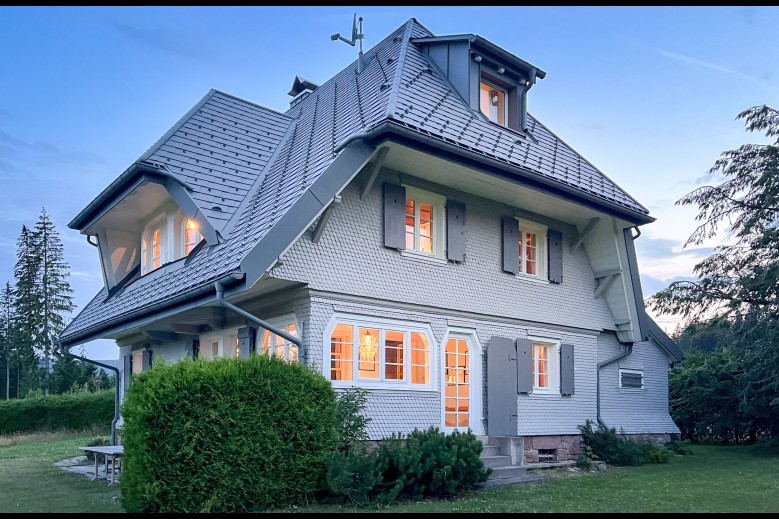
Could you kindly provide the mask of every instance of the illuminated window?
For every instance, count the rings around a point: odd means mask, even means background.
[[[193,220],[188,218],[184,220],[184,256],[188,255],[202,239],[202,237],[198,229],[197,223]]]
[[[298,346],[279,335],[274,334],[267,330],[263,330],[260,353],[269,356],[273,356],[291,363],[298,363]],[[282,331],[294,337],[298,337],[297,326],[294,321],[294,316],[269,321],[270,324]]]
[[[239,340],[237,336],[237,328],[232,328],[234,329],[217,331],[206,334],[200,336],[200,342],[198,358],[210,360],[222,357],[233,358],[240,358]]]
[[[152,269],[160,268],[161,264],[162,245],[161,241],[162,237],[161,234],[161,230],[159,227],[152,230]]]
[[[522,220],[520,220],[519,227],[519,240],[518,244],[519,250],[519,273],[535,277],[542,278],[546,278],[546,268],[547,260],[546,253],[547,227]]]
[[[365,325],[339,321],[334,326],[329,341],[330,375],[331,381],[362,381],[367,386],[374,384],[425,386],[430,384],[430,341],[424,332],[407,329],[401,325],[372,323]]]
[[[470,375],[471,369],[469,361],[469,349],[466,339],[452,338],[447,341],[445,351],[444,384],[445,382],[444,423],[445,427],[454,428],[468,428],[470,424]]]
[[[140,374],[143,370],[143,350],[139,350],[132,353],[131,365],[132,367],[132,375]]]
[[[532,344],[532,368],[533,392],[544,393],[559,393],[559,351],[557,343],[543,343],[534,341]]]
[[[502,126],[506,126],[508,110],[506,99],[506,91],[500,88],[485,82],[480,82],[480,110],[489,120]]]
[[[444,213],[446,200],[443,196],[406,186],[406,251],[416,253],[443,258],[444,254]]]

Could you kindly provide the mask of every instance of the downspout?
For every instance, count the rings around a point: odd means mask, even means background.
[[[302,340],[291,335],[275,327],[251,314],[236,306],[228,302],[224,298],[224,286],[220,281],[216,281],[214,285],[216,292],[216,300],[221,306],[234,312],[264,329],[293,343],[302,349]]]
[[[111,370],[115,373],[115,413],[111,425],[111,445],[117,445],[116,425],[118,422],[120,414],[120,390],[121,384],[119,368],[112,366],[83,357],[73,354],[66,348],[60,339],[58,343],[60,351],[65,356],[83,361],[97,366],[103,368]]]
[[[621,353],[609,359],[598,364],[596,368],[596,396],[597,418],[598,423],[604,427],[608,427],[602,419],[601,417],[600,394],[600,372],[602,368],[626,357],[632,353],[633,344],[625,344],[625,350]]]
[[[532,68],[529,73],[529,77],[523,87],[521,95],[520,107],[521,111],[520,116],[520,123],[522,131],[527,131],[527,94],[528,92],[536,82],[536,75],[537,71],[536,68]]]

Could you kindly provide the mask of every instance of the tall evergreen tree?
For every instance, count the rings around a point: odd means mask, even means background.
[[[19,392],[21,373],[30,374],[37,367],[35,345],[40,340],[41,330],[40,293],[39,286],[40,258],[37,245],[32,231],[23,225],[20,235],[17,241],[17,261],[14,269],[15,287],[13,294],[13,306],[16,317],[13,338],[14,359],[17,372],[17,395]]]
[[[41,325],[40,332],[35,341],[35,345],[43,354],[45,375],[50,372],[50,358],[56,351],[56,340],[65,327],[64,314],[72,312],[75,307],[72,301],[72,291],[68,279],[70,273],[68,264],[64,260],[63,245],[58,233],[46,211],[43,207],[33,232],[33,243],[38,253],[40,262],[39,269],[39,305]]]
[[[4,380],[3,386],[5,399],[10,399],[10,381],[11,367],[13,360],[13,340],[14,336],[13,329],[14,325],[13,320],[14,316],[13,307],[13,290],[9,282],[6,282],[5,286],[0,293],[0,356],[0,360],[3,364]]]

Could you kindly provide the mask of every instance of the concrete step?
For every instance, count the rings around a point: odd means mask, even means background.
[[[503,486],[527,484],[540,482],[545,480],[546,478],[540,476],[530,475],[526,475],[508,478],[491,479],[474,487],[478,490],[485,490]]]
[[[573,460],[564,460],[566,461],[550,462],[544,462],[528,463],[521,465],[527,469],[542,469],[564,467],[573,466],[577,463]]]
[[[500,446],[487,444],[483,446],[483,450],[480,456],[482,458],[491,456],[495,456],[500,455]]]
[[[527,474],[527,469],[522,466],[512,466],[508,466],[494,467],[489,479],[494,479],[511,478],[516,477],[523,476]]]
[[[498,455],[496,456],[482,456],[481,459],[486,467],[490,467],[492,468],[510,466],[511,464],[511,460],[510,456],[504,455]]]

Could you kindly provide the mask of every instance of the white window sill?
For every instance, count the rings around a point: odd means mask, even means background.
[[[563,396],[559,393],[549,392],[538,392],[537,390],[528,394],[529,397],[550,399],[551,398],[555,399],[559,399]]]
[[[348,381],[331,381],[333,388],[356,388],[368,390],[400,391],[421,392],[439,392],[430,385],[412,385],[405,383],[399,383],[395,384],[386,382]]]
[[[620,391],[633,392],[641,392],[646,391],[646,388],[630,388],[620,387],[619,389]]]
[[[449,262],[445,258],[433,256],[428,254],[415,251],[405,250],[400,250],[401,256],[433,263],[440,264],[446,264]]]
[[[548,280],[543,278],[522,273],[518,273],[514,275],[516,279],[540,284],[549,284]]]

